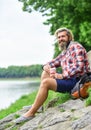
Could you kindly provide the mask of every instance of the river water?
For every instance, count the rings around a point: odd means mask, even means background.
[[[0,110],[4,108],[6,108],[12,104],[10,103],[13,103],[23,95],[31,93],[37,89],[38,89],[39,83],[38,83],[34,81],[30,81],[24,80],[26,81],[22,80],[12,80],[14,81],[10,80],[11,81],[8,80],[4,81],[6,80],[2,80],[1,82],[0,80]]]

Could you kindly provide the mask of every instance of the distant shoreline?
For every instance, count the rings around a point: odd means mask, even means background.
[[[2,81],[6,80],[4,81],[9,80],[13,80],[11,81],[16,80],[24,80],[28,81],[31,80],[40,81],[40,77],[27,77],[23,78],[0,78],[0,81],[4,80]]]

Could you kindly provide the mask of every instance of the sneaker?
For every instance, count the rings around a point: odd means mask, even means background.
[[[34,116],[27,117],[21,116],[20,117],[16,119],[13,121],[15,124],[19,124],[30,120],[34,118]]]

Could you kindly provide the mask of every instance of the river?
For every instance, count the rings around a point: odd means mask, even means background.
[[[8,107],[12,104],[10,103],[13,103],[23,95],[31,93],[37,89],[39,85],[40,84],[35,81],[20,80],[0,80],[0,110]]]

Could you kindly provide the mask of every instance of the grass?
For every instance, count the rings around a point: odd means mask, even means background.
[[[10,105],[11,106],[5,109],[0,110],[0,119],[1,119],[9,115],[10,114],[15,112],[19,110],[24,106],[33,104],[35,98],[37,93],[37,90],[31,94],[26,95],[22,96],[19,100],[16,100],[16,102]],[[62,103],[70,99],[70,95],[67,93],[63,94],[59,93],[56,93],[52,91],[49,91],[49,94],[47,99],[44,104],[44,108],[48,103],[49,101],[57,97],[58,99],[58,100],[55,105],[61,104]]]
[[[85,105],[87,106],[91,105],[91,85],[90,88],[88,90],[89,97],[85,100]]]
[[[6,116],[19,110],[25,105],[27,105],[32,104],[36,95],[37,92],[38,91],[34,92],[31,94],[22,96],[19,100],[16,100],[16,102],[11,104],[10,107],[9,107],[5,109],[0,110],[1,115],[0,113],[0,119],[4,118]]]

